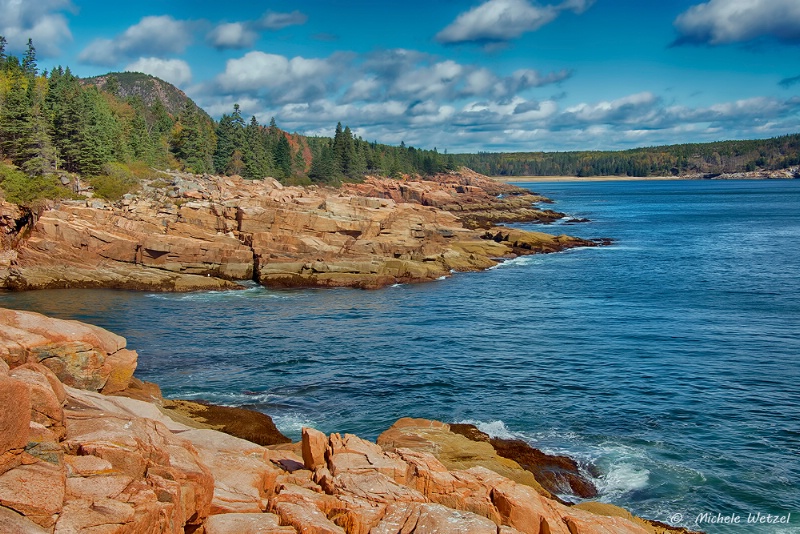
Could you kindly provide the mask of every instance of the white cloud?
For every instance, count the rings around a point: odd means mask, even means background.
[[[257,20],[223,23],[217,25],[207,34],[207,40],[210,45],[218,49],[239,49],[252,48],[258,39],[261,31],[265,30],[276,31],[294,25],[303,25],[307,20],[307,16],[299,11],[294,11],[289,13],[267,12]]]
[[[504,42],[518,37],[524,33],[534,31],[542,26],[555,19],[558,13],[557,9],[553,6],[535,7],[525,0],[490,0],[458,16],[455,21],[438,33],[436,37],[439,42],[446,44],[468,42]]]
[[[259,51],[252,51],[237,59],[228,60],[224,72],[216,77],[214,84],[216,90],[226,94],[255,94],[268,97],[280,103],[289,102],[300,102],[318,98],[325,94],[330,84],[329,78],[335,70],[336,59],[311,59],[298,56],[290,59],[284,56],[266,53]]]
[[[674,25],[679,34],[674,44],[700,44],[719,45],[749,41],[764,37],[774,38],[780,41],[791,43],[800,43],[800,2],[796,0],[711,0],[705,3],[694,5],[676,18]]]
[[[125,67],[124,71],[145,73],[162,79],[179,87],[184,86],[191,81],[192,76],[191,69],[187,62],[177,59],[164,59],[152,57],[143,57]]]
[[[540,6],[527,0],[490,0],[458,16],[456,20],[438,33],[435,38],[443,44],[474,43],[485,44],[489,50],[498,45],[519,37],[525,33],[535,31],[556,19],[561,12],[567,10],[580,15],[593,4],[595,0],[565,0],[560,4]]]
[[[12,0],[0,0],[0,32],[7,40],[7,51],[19,53],[25,49],[28,39],[32,39],[39,57],[54,57],[60,53],[59,46],[65,42],[71,41],[72,37],[64,11],[72,12],[75,8],[70,0],[38,0],[34,1]]]
[[[225,23],[217,25],[208,35],[208,40],[211,45],[219,49],[235,49],[248,48],[253,46],[258,37],[258,33],[249,28],[249,24],[239,22],[233,23]]]
[[[148,16],[141,19],[139,23],[130,27],[120,35],[113,39],[96,39],[80,53],[79,60],[86,63],[105,66],[113,66],[122,60],[144,55],[158,57],[162,57],[168,54],[182,53],[192,41],[191,23],[177,20],[170,16]]]

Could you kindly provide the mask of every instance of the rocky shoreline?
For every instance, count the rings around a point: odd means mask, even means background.
[[[473,427],[418,419],[401,419],[372,443],[349,434],[325,434],[310,428],[303,429],[301,442],[291,443],[279,434],[262,434],[266,446],[229,435],[215,428],[242,424],[234,434],[271,426],[271,422],[249,420],[231,409],[162,399],[157,387],[133,378],[138,358],[121,337],[89,324],[48,318],[37,313],[0,309],[0,462],[0,531],[12,533],[195,533],[199,534],[342,533],[564,533],[660,533],[688,531],[637,518],[615,506],[589,501],[574,506],[555,498],[552,492],[574,487],[568,458],[545,457],[530,447],[523,452],[525,468],[500,450],[520,444],[499,444]]]
[[[273,179],[245,180],[238,177],[195,176],[172,172],[142,185],[141,190],[114,203],[95,199],[59,202],[34,212],[0,200],[0,289],[20,290],[50,288],[111,288],[156,291],[239,289],[237,281],[252,280],[269,287],[352,287],[370,289],[396,284],[437,280],[457,272],[482,270],[514,257],[608,243],[504,228],[498,223],[527,221],[550,222],[563,218],[564,214],[536,207],[548,200],[523,188],[498,183],[464,168],[460,173],[440,175],[427,180],[401,180],[370,178],[359,184],[346,184],[339,189],[320,187],[285,187]]]

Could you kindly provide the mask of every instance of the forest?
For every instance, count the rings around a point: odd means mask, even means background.
[[[134,188],[141,179],[158,176],[156,169],[175,169],[193,173],[237,174],[249,179],[273,177],[287,184],[338,184],[344,181],[360,181],[369,175],[396,177],[432,175],[465,166],[484,174],[496,176],[547,175],[617,175],[640,176],[731,172],[761,169],[779,169],[800,164],[800,133],[771,139],[663,146],[620,151],[551,152],[448,154],[404,145],[394,146],[367,141],[353,134],[349,126],[335,125],[332,137],[310,137],[281,130],[274,118],[264,126],[252,115],[249,120],[237,104],[217,122],[175,86],[146,74],[125,72],[82,79],[61,67],[39,72],[34,45],[31,40],[21,58],[5,52],[6,39],[0,35],[0,187],[8,200],[26,204],[38,199],[70,196],[70,191],[60,185],[76,174],[91,182],[97,196],[115,200]]]
[[[537,152],[460,154],[455,157],[456,164],[469,167],[477,172],[493,176],[674,176],[692,174],[715,174],[761,170],[778,170],[800,164],[800,133],[762,140],[725,141],[697,144],[685,144],[642,148],[620,151]]]
[[[333,137],[309,137],[280,130],[274,119],[262,126],[254,116],[246,121],[238,105],[216,122],[174,86],[145,74],[137,73],[112,73],[92,79],[81,79],[73,75],[68,67],[39,72],[33,43],[29,40],[27,50],[21,58],[5,54],[5,39],[0,35],[0,162],[0,186],[9,200],[28,203],[40,197],[66,196],[59,178],[71,173],[87,178],[100,196],[115,199],[134,187],[139,179],[154,176],[154,169],[177,169],[193,173],[237,174],[250,179],[273,177],[286,184],[337,183],[363,180],[365,175],[428,175],[455,168],[451,157],[441,155],[435,150],[421,150],[402,145],[396,147],[365,141],[340,124],[333,129]],[[166,98],[153,97],[153,83],[170,88]]]

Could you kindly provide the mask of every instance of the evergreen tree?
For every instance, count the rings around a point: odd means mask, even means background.
[[[26,152],[26,159],[21,166],[30,176],[43,176],[49,174],[56,170],[57,162],[57,157],[50,133],[50,122],[45,109],[45,93],[47,89],[47,81],[45,77],[34,79],[28,86],[28,99],[31,104],[30,119],[30,136]]]
[[[260,179],[273,174],[272,159],[268,149],[268,136],[266,131],[259,124],[254,115],[245,129],[245,144],[246,148],[245,157],[245,168],[243,176],[250,179]]]
[[[245,149],[245,141],[244,122],[241,115],[239,105],[235,103],[233,115],[224,114],[216,130],[217,141],[213,159],[215,169],[219,172],[225,172],[231,174],[237,174],[244,168],[240,165]],[[236,173],[230,169],[231,163],[233,156],[237,150],[239,161],[235,166],[240,171]]]
[[[38,72],[37,68],[36,53],[31,37],[30,39],[29,37],[25,54],[23,57],[21,66],[26,75],[32,78],[36,76]]]
[[[213,172],[212,150],[208,139],[205,134],[197,112],[193,104],[188,99],[181,112],[175,125],[173,137],[173,150],[189,172],[200,173]]]
[[[31,107],[25,80],[19,76],[15,76],[6,96],[5,101],[0,111],[0,143],[4,156],[12,160],[16,165],[21,166],[28,156],[28,149],[32,142]]]
[[[273,155],[274,167],[282,179],[285,179],[291,176],[291,147],[285,135],[281,134],[275,147]]]
[[[6,55],[5,50],[7,42],[6,38],[2,35],[0,35],[0,70],[4,70],[6,62]]]
[[[311,167],[308,174],[309,178],[314,182],[319,182],[324,183],[334,181],[336,177],[336,164],[333,149],[328,142],[322,146],[320,151],[312,160]]]

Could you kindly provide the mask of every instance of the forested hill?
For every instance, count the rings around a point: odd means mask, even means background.
[[[116,96],[123,100],[139,98],[146,106],[154,106],[158,100],[163,105],[168,113],[174,116],[179,114],[188,101],[195,106],[196,110],[211,119],[205,111],[200,108],[180,89],[169,83],[151,75],[135,72],[114,72],[81,80],[84,85],[93,84],[101,90]]]
[[[454,157],[456,163],[490,176],[532,176],[536,175],[553,176],[665,176],[717,174],[782,169],[800,164],[800,133],[762,140],[726,141],[698,144],[687,144],[642,148],[620,151],[533,152],[458,154]]]

